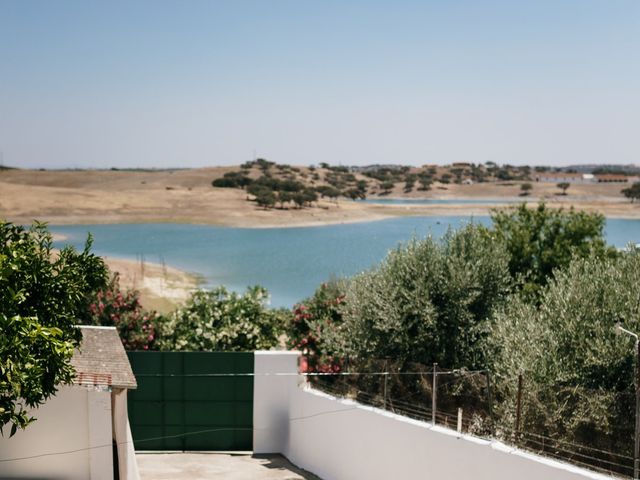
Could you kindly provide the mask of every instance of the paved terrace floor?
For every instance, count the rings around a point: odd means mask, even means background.
[[[141,480],[209,480],[213,479],[246,480],[319,480],[319,477],[297,468],[280,455],[260,455],[256,456],[215,453],[137,453],[136,457],[140,472]]]

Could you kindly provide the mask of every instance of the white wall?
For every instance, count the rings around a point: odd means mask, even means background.
[[[257,376],[254,391],[254,427],[261,428],[254,435],[254,449],[258,452],[282,453],[295,464],[318,475],[325,480],[361,479],[365,478],[369,480],[398,478],[500,480],[517,478],[521,480],[543,479],[547,480],[606,479],[611,478],[559,462],[519,451],[498,442],[483,440],[429,424],[344,400],[340,400],[304,386],[300,387],[301,379],[297,376]],[[275,354],[256,356],[256,373],[268,371],[283,373],[296,371],[296,363],[288,352],[280,364]],[[272,439],[267,438],[269,429],[276,433]],[[284,406],[288,407],[288,416],[283,413]]]
[[[34,411],[37,421],[9,438],[5,427],[5,436],[0,438],[0,460],[9,460],[0,462],[0,478],[58,479],[73,480],[99,480],[113,479],[112,454],[111,407],[110,392],[90,391],[84,388],[67,386],[61,388],[58,393],[38,409]]]
[[[290,410],[289,401],[291,390],[298,380],[298,376],[273,375],[279,373],[297,374],[299,356],[298,352],[264,351],[257,351],[254,355],[254,375],[253,451],[258,454],[263,453],[280,453],[286,451],[289,434],[289,414]]]

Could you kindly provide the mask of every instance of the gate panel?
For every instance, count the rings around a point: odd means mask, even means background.
[[[136,450],[252,450],[253,376],[232,376],[236,374],[253,374],[254,353],[234,352],[136,352],[127,352],[139,387],[128,393],[129,417]]]

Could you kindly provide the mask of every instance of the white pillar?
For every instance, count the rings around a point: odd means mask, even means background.
[[[109,480],[113,479],[113,456],[112,451],[111,410],[110,393],[107,391],[97,391],[89,390],[87,396],[89,460],[90,479],[95,480]]]
[[[255,454],[268,453],[281,453],[286,452],[289,434],[289,412],[290,396],[292,392],[298,385],[299,379],[298,372],[299,352],[277,351],[256,351],[254,355],[254,374],[253,437],[253,450]]]
[[[113,429],[114,437],[117,443],[119,474],[120,480],[140,480],[133,441],[128,417],[127,400],[127,389],[114,389],[112,394],[113,408]]]

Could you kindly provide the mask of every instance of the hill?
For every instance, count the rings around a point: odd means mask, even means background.
[[[373,220],[402,215],[484,215],[497,204],[481,204],[486,199],[511,201],[544,199],[552,205],[574,205],[578,208],[620,217],[640,217],[640,209],[623,198],[620,184],[571,185],[565,198],[561,196],[555,183],[528,182],[535,168],[486,165],[458,164],[443,166],[404,167],[399,166],[346,167],[323,164],[315,166],[294,166],[256,161],[233,167],[159,170],[44,170],[4,169],[0,171],[0,217],[16,222],[28,223],[35,219],[56,223],[88,223],[165,222],[215,224],[246,227],[298,226]],[[312,189],[317,195],[317,200],[306,201],[300,206],[295,201],[279,202],[268,206],[258,205],[255,196],[245,190],[247,186],[229,185],[225,188],[211,186],[217,182],[240,177],[247,177],[253,182],[265,177],[261,182],[276,192],[291,190],[303,191]],[[364,196],[370,200],[388,197],[396,198],[461,200],[475,202],[443,205],[386,205],[350,200]],[[532,183],[528,197],[520,197],[522,183]],[[329,188],[339,191],[338,197],[333,195]]]

